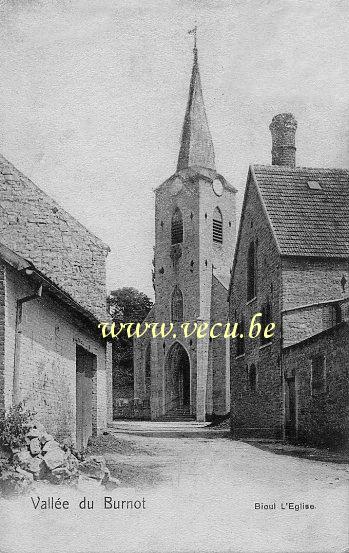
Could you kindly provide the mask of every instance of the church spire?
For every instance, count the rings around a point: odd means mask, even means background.
[[[215,158],[213,145],[204,105],[200,76],[198,61],[198,56],[196,40],[196,26],[190,33],[194,33],[194,59],[189,91],[189,95],[182,132],[180,149],[177,167],[177,171],[191,167],[200,167],[215,170]]]

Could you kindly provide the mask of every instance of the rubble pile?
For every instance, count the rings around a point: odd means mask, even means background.
[[[54,484],[59,484],[63,483],[77,487],[89,481],[98,484],[104,485],[109,488],[117,486],[120,481],[111,477],[103,456],[91,456],[84,460],[80,454],[71,450],[68,446],[63,446],[50,435],[41,424],[37,423],[30,428],[25,438],[26,444],[19,448],[12,448],[10,452],[4,449],[0,450],[0,493],[6,495],[23,492],[31,488],[35,480],[44,480]]]

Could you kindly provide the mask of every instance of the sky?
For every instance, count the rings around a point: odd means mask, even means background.
[[[238,210],[241,206],[249,163],[271,163],[271,141],[269,123],[274,115],[285,111],[294,113],[297,120],[297,165],[313,167],[349,167],[349,85],[349,6],[346,0],[75,0],[0,0],[0,152],[88,228],[111,247],[107,267],[108,290],[130,285],[153,297],[151,274],[154,239],[154,189],[175,171],[191,73],[193,39],[187,32],[197,23],[199,60],[206,110],[215,149],[217,170],[238,190]]]

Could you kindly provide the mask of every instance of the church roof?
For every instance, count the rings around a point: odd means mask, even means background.
[[[231,277],[230,273],[230,269],[228,267],[224,268],[215,268],[214,266],[213,270],[213,274],[216,278],[223,286],[227,290],[229,289],[230,277]]]
[[[197,49],[195,44],[194,51],[194,59],[187,106],[185,116],[182,132],[180,150],[178,159],[177,170],[178,171],[191,167],[200,167],[215,170],[215,158],[213,144],[208,124],[204,103],[200,75],[198,61]]]
[[[305,256],[327,258],[349,258],[349,170],[324,168],[324,169],[297,167],[254,165],[251,169],[263,202],[279,248],[281,255],[296,256]]]

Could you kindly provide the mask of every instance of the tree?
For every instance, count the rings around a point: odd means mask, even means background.
[[[121,322],[127,322],[140,323],[145,319],[153,305],[153,303],[147,295],[131,287],[125,287],[110,292],[107,301],[108,308],[112,318],[115,323],[117,328]],[[133,342],[132,338],[128,338],[125,333],[121,333],[117,339],[113,340],[113,388],[119,391],[123,398],[126,394],[130,395],[133,388]]]

